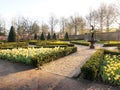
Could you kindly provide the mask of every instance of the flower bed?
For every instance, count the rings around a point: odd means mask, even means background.
[[[9,50],[11,49],[4,50],[0,50],[0,58],[2,59],[6,59],[13,62],[21,62],[29,65],[40,66],[45,63],[49,62],[56,59],[67,55],[76,51],[77,51],[77,48],[76,47],[72,47],[64,48],[57,47],[55,48],[32,48],[24,49],[26,48],[22,49],[24,48],[13,49]]]
[[[120,85],[120,52],[115,51],[103,50],[98,50],[97,52],[92,55],[94,56],[90,56],[92,57],[82,66],[81,71],[81,75],[84,79],[93,80],[104,81],[102,82],[110,83],[112,85]]]
[[[104,82],[107,82],[113,85],[120,85],[120,55],[105,54],[103,63],[101,67],[101,75]]]

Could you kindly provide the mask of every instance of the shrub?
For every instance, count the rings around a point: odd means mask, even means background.
[[[116,55],[120,55],[120,52],[118,51],[108,50],[104,50],[104,53],[107,54]]]
[[[50,33],[49,31],[47,38],[47,40],[50,40],[51,38]]]
[[[56,40],[56,34],[54,32],[53,36],[53,40]]]
[[[120,52],[120,45],[117,47]]]
[[[30,43],[28,44],[32,45],[36,45],[37,44],[37,40],[32,40],[28,42]]]
[[[40,38],[40,40],[45,40],[45,38],[43,33],[42,31]]]
[[[48,42],[45,44],[50,45],[65,45],[70,46],[74,46],[74,44],[61,41],[55,41],[53,42]]]
[[[67,32],[66,31],[64,38],[64,40],[69,40],[69,37]]]
[[[38,67],[46,63],[57,59],[64,56],[68,55],[77,51],[77,48],[75,47],[69,47],[64,49],[60,49],[57,51],[53,51],[52,53],[48,53],[43,55],[39,55],[39,54],[33,57],[32,59],[32,63],[36,66],[37,64],[37,68]]]
[[[8,36],[8,42],[16,42],[16,36],[15,29],[12,25]]]
[[[7,43],[0,44],[0,48],[3,49],[9,49],[21,47],[27,47],[29,45],[25,42],[5,42]]]
[[[84,79],[93,80],[97,79],[99,73],[101,61],[103,60],[104,50],[99,50],[97,51],[96,51],[86,63],[82,66],[81,71],[81,75]]]
[[[118,41],[107,41],[104,43],[104,47],[115,46],[119,46],[120,44],[120,42]]]
[[[82,40],[80,41],[73,41],[69,42],[72,43],[80,45],[89,46],[89,42],[87,42]]]
[[[37,40],[37,34],[35,32],[34,37],[34,39]]]

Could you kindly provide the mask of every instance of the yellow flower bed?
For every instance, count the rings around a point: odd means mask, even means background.
[[[115,85],[120,85],[120,55],[114,55],[106,54],[104,58],[103,65],[101,68],[102,72],[102,76],[103,80]]]
[[[41,55],[41,57],[48,54],[53,53],[55,53],[59,51],[60,50],[64,50],[64,48],[61,48],[57,47],[55,48],[29,48],[27,49],[23,48],[13,49],[9,50],[11,49],[4,50],[0,50],[0,58],[3,59],[7,59],[11,61],[20,62],[27,63],[25,64],[30,64],[31,62],[31,58],[34,58],[35,55]]]

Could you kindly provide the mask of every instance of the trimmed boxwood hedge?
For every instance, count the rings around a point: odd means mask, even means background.
[[[83,77],[85,79],[91,80],[95,80],[99,75],[98,74],[100,67],[100,65],[103,59],[104,54],[104,50],[100,49],[96,51],[86,63],[82,66],[81,71],[81,77]]]
[[[25,42],[8,42],[0,44],[0,49],[9,49],[21,47],[27,47],[29,45]]]
[[[96,51],[86,63],[82,66],[81,71],[81,77],[85,79],[92,80],[102,80],[102,79],[100,75],[100,66],[101,66],[104,59],[104,55],[107,54],[116,55],[120,55],[120,52],[119,51],[115,51],[107,50],[100,49]]]
[[[79,45],[89,46],[90,43],[89,42],[79,41],[71,41],[70,43],[78,44]]]
[[[104,50],[104,54],[109,54],[116,55],[120,55],[120,52],[118,51],[106,50]]]
[[[58,51],[60,52],[54,53],[50,53],[49,55],[47,54],[41,57],[40,55],[36,55],[33,59],[32,57],[32,61],[31,59],[33,65],[38,67],[44,64],[57,59],[61,57],[66,56],[77,51],[77,47],[68,47],[63,50]]]
[[[110,47],[119,46],[120,44],[114,43],[106,43],[102,46],[105,47]]]
[[[120,46],[120,41],[105,41],[104,43],[104,47],[108,47],[115,46]]]

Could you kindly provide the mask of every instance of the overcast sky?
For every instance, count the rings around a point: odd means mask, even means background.
[[[22,16],[34,19],[35,21],[36,19],[40,21],[42,20],[44,21],[48,19],[53,12],[55,14],[57,18],[62,17],[60,16],[68,17],[75,14],[76,13],[80,13],[78,14],[84,16],[89,12],[90,8],[93,9],[97,9],[101,3],[105,3],[108,4],[112,3],[116,3],[116,0],[0,0],[0,17],[2,17],[6,20],[6,24],[10,22],[14,17]]]

